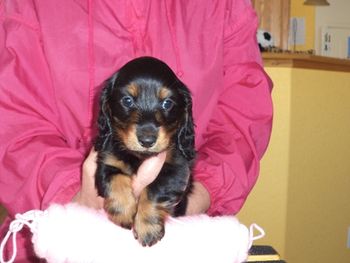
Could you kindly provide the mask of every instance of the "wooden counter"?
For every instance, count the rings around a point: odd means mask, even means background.
[[[296,68],[315,69],[333,71],[350,72],[350,59],[341,59],[319,56],[301,53],[275,53],[263,52],[262,55],[264,62],[264,67],[289,67]]]

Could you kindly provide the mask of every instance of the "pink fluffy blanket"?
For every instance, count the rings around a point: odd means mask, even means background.
[[[14,239],[16,234],[26,224],[32,232],[32,241],[35,252],[38,256],[52,263],[66,263],[70,262],[83,263],[134,262],[152,263],[205,262],[236,263],[244,261],[247,257],[248,251],[255,239],[261,238],[264,234],[263,230],[255,224],[251,225],[249,229],[238,221],[235,216],[210,217],[206,215],[181,217],[181,218],[169,218],[166,223],[166,232],[164,238],[152,247],[143,247],[135,240],[131,231],[117,226],[109,221],[105,213],[74,204],[66,205],[51,205],[46,211],[30,211],[24,214],[17,215],[1,245],[0,262],[13,262],[16,252],[15,245],[13,257],[7,261],[3,260],[3,248],[12,234]],[[260,234],[254,237],[254,229],[258,229]]]

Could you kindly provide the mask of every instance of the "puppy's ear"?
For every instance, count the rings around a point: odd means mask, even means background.
[[[95,146],[96,152],[104,149],[106,144],[110,141],[112,134],[112,122],[111,117],[112,119],[111,110],[109,104],[109,100],[111,97],[112,91],[114,87],[116,79],[117,79],[118,73],[115,73],[110,79],[106,80],[105,84],[102,90],[100,98],[100,104],[98,118],[97,122],[98,126],[98,135],[96,139]]]
[[[185,103],[185,115],[181,126],[179,130],[177,138],[177,142],[179,149],[186,159],[190,161],[194,159],[196,154],[194,149],[195,145],[194,127],[194,123],[192,113],[192,100],[191,95],[189,91],[186,86],[183,85],[183,88],[179,89],[184,99]]]

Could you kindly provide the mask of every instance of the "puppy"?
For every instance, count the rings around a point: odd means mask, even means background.
[[[195,157],[194,142],[194,127],[192,113],[192,99],[188,89],[165,63],[152,57],[142,57],[133,60],[126,64],[107,81],[100,97],[100,110],[98,118],[98,134],[94,148],[98,151],[96,178],[96,186],[99,195],[105,198],[105,208],[111,220],[122,227],[133,229],[134,235],[143,246],[152,246],[164,236],[164,221],[168,215],[176,216],[183,215],[186,209],[187,197],[192,185],[191,168]],[[147,158],[164,151],[166,152],[166,161],[156,179],[142,191],[138,199],[133,195],[132,186],[132,178],[143,161]]]

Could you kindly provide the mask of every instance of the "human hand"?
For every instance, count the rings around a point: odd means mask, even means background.
[[[85,206],[97,209],[102,209],[104,202],[104,198],[100,197],[95,186],[95,176],[97,165],[96,161],[97,159],[97,152],[92,148],[89,154],[85,160],[82,167],[82,176],[81,189],[73,199],[73,201]]]
[[[189,195],[187,207],[186,211],[186,215],[192,215],[204,213],[209,209],[211,203],[209,191],[199,182],[195,181],[193,183],[193,187],[191,192]]]
[[[139,168],[136,175],[134,177],[132,184],[134,195],[138,198],[143,189],[148,185],[153,182],[158,175],[165,161],[166,157],[166,152],[162,152],[157,155],[149,158],[144,161],[143,162]]]
[[[82,180],[81,189],[76,195],[73,199],[73,201],[86,206],[97,209],[102,209],[104,205],[104,198],[99,196],[95,187],[95,176],[97,165],[96,161],[97,159],[97,152],[93,149],[91,149],[90,153],[84,162],[82,168]],[[166,154],[167,153],[163,152],[147,159],[142,163],[133,179],[132,185],[134,194],[137,199],[141,192],[141,191],[157,177],[165,161]]]

